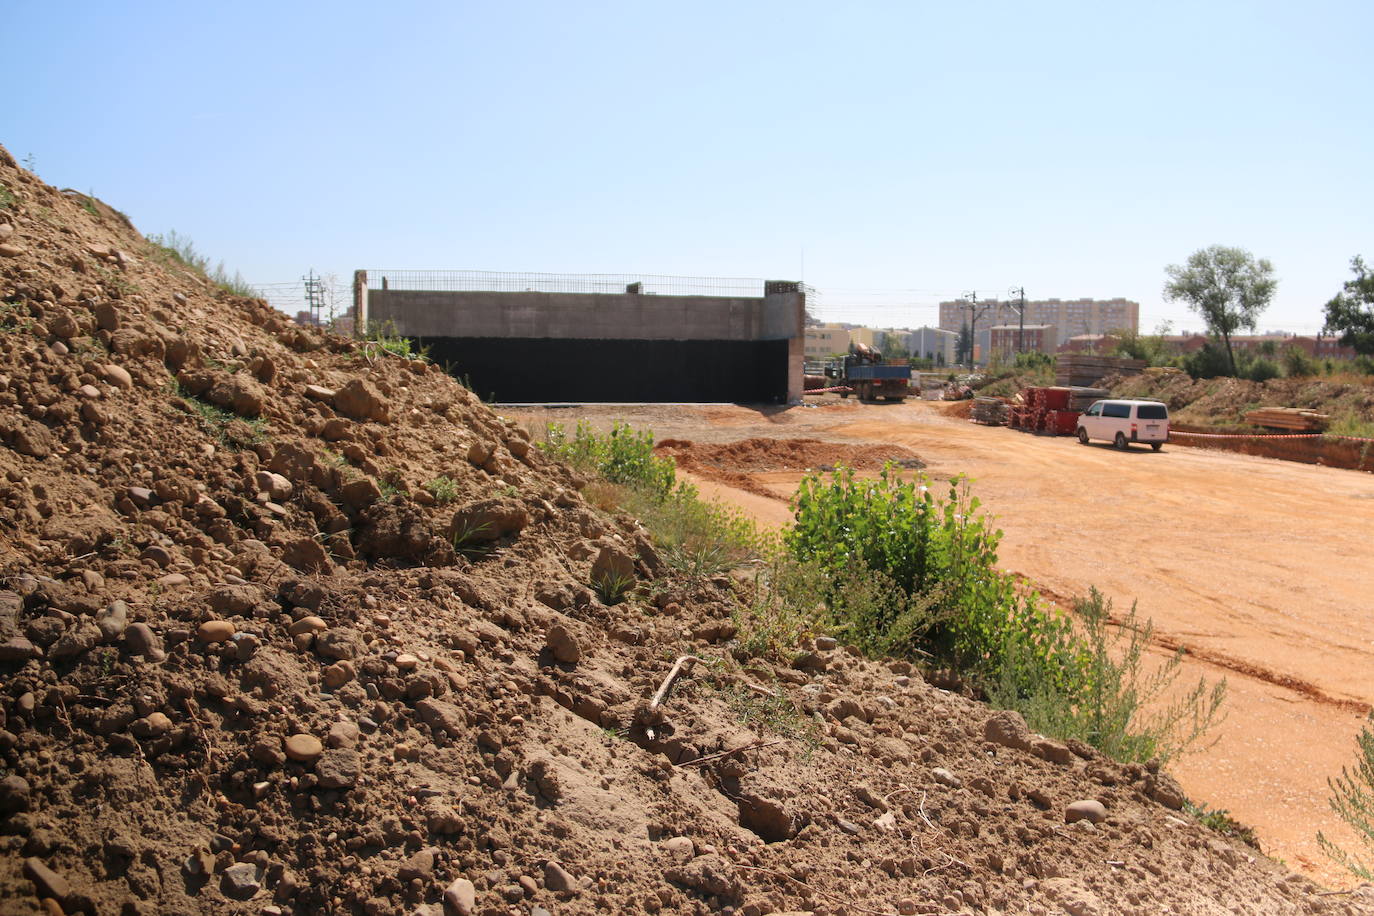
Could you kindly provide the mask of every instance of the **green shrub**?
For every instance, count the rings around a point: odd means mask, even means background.
[[[784,540],[794,559],[816,566],[824,575],[822,623],[866,651],[925,658],[954,667],[998,704],[1023,711],[1033,726],[1052,734],[1083,739],[1122,759],[1141,760],[1169,756],[1196,739],[1217,718],[1225,683],[1209,690],[1204,683],[1157,713],[1144,713],[1174,682],[1181,659],[1176,658],[1153,675],[1142,675],[1141,664],[1151,627],[1135,623],[1134,608],[1123,630],[1131,634],[1123,645],[1106,630],[1110,608],[1095,591],[1079,605],[1081,633],[1071,618],[1021,590],[1013,578],[995,567],[1001,532],[992,529],[962,478],[953,479],[946,499],[937,499],[922,477],[903,480],[890,464],[876,480],[857,480],[850,469],[840,468],[827,478],[815,473],[804,478],[797,495],[795,524]]]
[[[256,298],[259,294],[238,271],[230,274],[222,261],[212,266],[210,259],[198,251],[190,238],[171,230],[165,234],[152,234],[147,236],[148,252],[152,259],[167,266],[182,266],[208,279],[221,289],[234,295]]]
[[[1263,355],[1246,361],[1244,367],[1239,370],[1241,377],[1256,382],[1262,382],[1279,377],[1281,373],[1279,366],[1274,360]]]
[[[654,453],[652,434],[617,422],[609,433],[600,433],[583,420],[570,436],[561,424],[549,423],[539,448],[604,483],[587,491],[606,510],[621,509],[635,516],[644,525],[665,562],[677,571],[695,577],[715,575],[758,557],[763,542],[752,521],[735,509],[702,500],[695,485],[677,481],[674,461]]]
[[[1066,683],[1016,676],[1016,665],[1004,667],[1003,678],[991,686],[990,698],[995,704],[1020,709],[1032,728],[1049,734],[1086,741],[1117,760],[1143,762],[1155,757],[1167,761],[1189,747],[1219,721],[1226,688],[1224,679],[1209,687],[1203,679],[1180,696],[1173,691],[1184,656],[1182,649],[1148,673],[1143,666],[1153,631],[1152,621],[1139,621],[1134,604],[1124,619],[1113,623],[1110,603],[1093,587],[1087,597],[1075,601],[1079,661],[1072,679]]]
[[[364,358],[370,360],[384,353],[406,359],[415,359],[428,360],[428,347],[418,347],[414,341],[399,334],[396,330],[394,321],[368,323],[365,330],[362,350]]]
[[[652,432],[635,431],[627,423],[617,422],[608,434],[600,434],[586,421],[580,421],[571,439],[560,424],[550,423],[544,441],[539,446],[553,457],[566,461],[584,473],[595,473],[609,482],[644,490],[657,499],[667,498],[675,483],[675,463],[654,453]]]
[[[1283,353],[1282,357],[1284,374],[1289,377],[1308,377],[1318,375],[1321,369],[1320,363],[1299,347],[1290,345]]]
[[[446,475],[442,475],[424,484],[424,488],[434,497],[436,504],[445,505],[454,501],[458,494],[457,482]]]
[[[1359,841],[1369,854],[1374,854],[1374,713],[1357,737],[1358,759],[1353,770],[1344,767],[1340,777],[1327,780],[1333,795],[1329,802],[1333,811],[1354,830]],[[1349,853],[1318,832],[1317,838],[1320,846],[1326,854],[1363,881],[1374,881],[1374,860],[1364,860]]]

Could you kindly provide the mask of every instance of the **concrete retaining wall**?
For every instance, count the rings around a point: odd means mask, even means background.
[[[728,401],[752,403],[793,401],[802,397],[804,294],[795,283],[769,282],[762,297],[692,296],[637,294],[388,290],[368,289],[365,274],[359,271],[355,284],[358,312],[364,326],[381,327],[429,346],[433,356],[485,398],[494,392],[501,401]]]

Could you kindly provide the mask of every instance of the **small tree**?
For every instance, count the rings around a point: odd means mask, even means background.
[[[884,334],[881,350],[884,358],[890,360],[906,360],[910,357],[910,353],[902,344],[902,339],[899,335],[892,333]]]
[[[1370,852],[1374,852],[1374,715],[1356,738],[1360,756],[1354,770],[1343,768],[1341,776],[1327,781],[1333,793],[1329,803],[1334,812],[1353,828],[1361,842]],[[1374,862],[1361,860],[1343,850],[1319,832],[1317,836],[1319,844],[1328,855],[1364,881],[1374,881]]]
[[[1231,376],[1237,374],[1231,335],[1241,328],[1255,329],[1260,313],[1268,306],[1277,286],[1272,265],[1267,259],[1256,259],[1244,249],[1214,245],[1193,253],[1185,265],[1170,265],[1165,268],[1169,279],[1162,292],[1166,301],[1183,301],[1203,318],[1210,333],[1221,338],[1224,344]]]
[[[973,341],[971,332],[968,322],[963,322],[955,346],[957,363],[972,365]]]
[[[1326,304],[1325,332],[1341,332],[1340,343],[1355,349],[1358,353],[1368,355],[1374,354],[1374,275],[1360,256],[1355,256],[1350,264],[1356,278],[1345,282],[1343,291]]]

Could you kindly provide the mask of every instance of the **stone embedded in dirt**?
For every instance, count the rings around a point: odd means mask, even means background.
[[[452,737],[459,737],[466,732],[466,719],[459,707],[447,702],[431,699],[423,699],[416,703],[414,708],[422,720],[435,729]]]
[[[38,654],[38,649],[28,638],[16,636],[8,639],[0,644],[0,664],[21,664],[34,657]]]
[[[394,664],[402,671],[410,671],[415,669],[419,663],[418,657],[409,653],[401,653],[394,659]]]
[[[434,871],[435,859],[438,850],[433,847],[427,847],[417,851],[402,862],[397,872],[398,878],[403,881],[418,879],[427,883],[432,880]]]
[[[356,670],[351,661],[341,660],[325,668],[322,673],[322,681],[328,689],[335,690],[352,681],[356,675]]]
[[[443,901],[446,913],[450,916],[472,916],[475,912],[475,902],[476,890],[473,882],[465,878],[457,878],[444,890]]]
[[[44,897],[53,898],[59,901],[64,901],[71,895],[71,887],[67,880],[52,870],[40,859],[36,857],[29,857],[24,860],[23,867],[23,873],[34,885],[40,898]]]
[[[543,870],[544,887],[548,890],[556,893],[574,891],[578,888],[576,879],[556,861],[551,860],[545,863]]]
[[[388,409],[385,400],[375,387],[363,378],[353,378],[342,388],[335,392],[332,401],[337,411],[358,421],[374,421],[384,423],[389,421]]]
[[[666,857],[675,862],[682,863],[690,861],[695,855],[695,845],[690,837],[682,836],[677,836],[663,840],[658,844],[658,848]]]
[[[1002,710],[993,714],[984,724],[984,738],[988,742],[1020,750],[1030,750],[1032,746],[1032,734],[1020,713],[1012,710]]]
[[[146,623],[137,622],[128,626],[123,633],[126,647],[131,655],[146,657],[154,661],[162,661],[166,657],[162,647],[162,640]]]
[[[332,628],[318,633],[315,638],[314,649],[320,655],[337,660],[350,660],[359,656],[362,648],[362,640],[354,629],[345,628]]]
[[[212,591],[206,598],[207,603],[211,609],[220,614],[239,615],[249,614],[261,597],[260,593],[256,588],[246,585],[227,585]]]
[[[448,527],[448,537],[459,547],[468,544],[490,542],[521,531],[530,524],[530,512],[520,503],[511,499],[486,499],[468,505],[456,511]]]
[[[696,857],[688,863],[664,870],[664,877],[670,882],[693,889],[703,894],[729,898],[737,895],[740,887],[733,866],[719,855],[709,854]]]
[[[292,495],[294,488],[290,480],[282,475],[268,471],[259,471],[255,477],[255,483],[259,490],[267,493],[270,499],[277,501],[285,500]]]
[[[326,744],[331,748],[350,748],[355,746],[360,736],[360,730],[354,722],[341,721],[333,724],[330,728],[326,738]]]
[[[20,776],[11,773],[0,780],[0,817],[19,812],[28,811],[30,804],[30,784]]]
[[[962,787],[962,780],[948,769],[938,767],[931,770],[932,777],[937,783],[952,788],[957,789]]]
[[[752,792],[745,792],[738,795],[737,802],[740,824],[749,829],[768,842],[778,842],[793,838],[798,830],[798,819],[784,807],[780,801]]]
[[[324,547],[312,537],[303,537],[290,542],[281,549],[280,557],[284,563],[304,572],[327,572],[333,565]]]
[[[312,763],[318,760],[325,751],[322,742],[313,735],[298,733],[285,738],[283,745],[287,756],[294,761],[305,763]]]
[[[1100,823],[1108,817],[1106,810],[1102,803],[1093,799],[1074,801],[1065,808],[1065,823],[1074,823],[1080,820],[1086,820],[1094,824]]]
[[[188,585],[190,581],[188,577],[180,573],[173,573],[157,578],[156,582],[162,591],[168,591]]]
[[[369,477],[365,477],[349,482],[338,489],[338,497],[345,506],[355,510],[365,508],[376,502],[381,496],[381,491],[376,481]]]
[[[173,724],[168,716],[160,712],[154,711],[147,716],[136,720],[130,724],[130,730],[136,737],[147,739],[158,737],[167,733],[171,729]]]
[[[360,773],[361,763],[359,755],[355,750],[340,747],[324,750],[315,767],[320,786],[327,789],[337,789],[350,787],[355,784]]]
[[[49,657],[55,661],[78,657],[99,645],[104,638],[102,630],[87,619],[62,635],[49,650]]]
[[[1072,764],[1075,756],[1066,744],[1046,738],[1037,738],[1032,743],[1032,752],[1043,759],[1064,765]]]
[[[576,664],[582,658],[582,650],[576,637],[567,627],[560,623],[549,628],[546,637],[546,646],[555,659],[560,662],[568,664]]]
[[[1148,797],[1173,810],[1181,810],[1187,802],[1187,798],[1178,782],[1165,773],[1152,773],[1147,778],[1144,790]]]
[[[217,643],[224,642],[232,638],[237,629],[231,621],[215,619],[206,621],[197,628],[196,634],[198,639],[205,643]]]
[[[836,649],[838,645],[838,639],[828,636],[820,636],[815,638],[814,643],[814,647],[819,651],[830,651]]]
[[[322,632],[328,629],[328,623],[316,615],[307,615],[291,623],[288,627],[288,634],[292,636]]]
[[[330,401],[336,396],[336,390],[318,385],[309,384],[304,387],[304,393],[307,398],[319,401]]]
[[[226,896],[236,900],[246,900],[254,896],[261,888],[260,872],[257,866],[251,863],[241,862],[230,866],[224,870],[221,889]]]
[[[124,600],[116,599],[98,613],[96,624],[106,641],[113,641],[119,638],[127,628],[128,608]]]

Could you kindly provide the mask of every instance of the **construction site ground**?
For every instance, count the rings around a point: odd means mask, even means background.
[[[964,475],[1004,533],[1000,563],[1064,606],[1094,585],[1123,610],[1136,600],[1141,617],[1153,618],[1160,654],[1181,647],[1188,651],[1184,680],[1228,678],[1227,718],[1211,735],[1216,744],[1182,758],[1174,770],[1195,803],[1225,810],[1257,831],[1265,851],[1317,879],[1340,885],[1349,879],[1319,851],[1317,831],[1350,842],[1351,836],[1329,808],[1327,779],[1354,763],[1354,739],[1374,700],[1374,616],[1370,612],[1369,544],[1374,540],[1374,475],[1171,444],[1158,454],[1140,446],[1123,453],[1108,446],[973,424],[961,415],[965,405],[915,401],[898,404],[862,404],[827,394],[798,407],[631,405],[512,412],[528,424],[585,420],[604,427],[619,419],[652,431],[705,494],[737,505],[763,524],[783,526],[791,519],[788,500],[807,468],[846,463],[859,468],[879,466],[885,450],[911,467],[917,455],[932,479]]]

